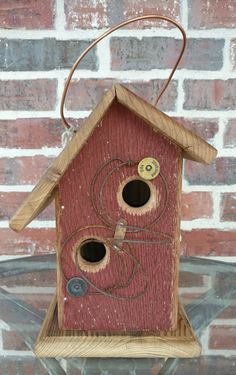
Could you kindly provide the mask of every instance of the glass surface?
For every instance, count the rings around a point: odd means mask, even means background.
[[[47,374],[118,375],[154,375],[158,374],[197,375],[231,375],[236,374],[236,320],[233,315],[236,310],[235,304],[236,290],[236,267],[232,264],[190,257],[181,257],[180,270],[180,299],[183,304],[194,331],[203,343],[203,354],[200,358],[190,359],[90,359],[71,358],[67,359],[37,359],[33,353],[34,344],[49,304],[55,291],[56,281],[56,262],[55,255],[22,258],[0,262],[0,280],[1,284],[0,293],[1,302],[0,307],[0,374],[35,375]],[[210,325],[213,336],[209,339]],[[225,348],[221,346],[225,341]]]

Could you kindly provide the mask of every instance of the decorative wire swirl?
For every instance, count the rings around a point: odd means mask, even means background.
[[[90,192],[91,202],[94,210],[98,217],[107,227],[112,228],[116,225],[116,221],[106,212],[104,205],[104,201],[103,196],[104,188],[108,180],[112,175],[115,172],[122,167],[127,166],[133,167],[132,166],[138,165],[139,161],[129,160],[124,160],[117,158],[113,158],[104,163],[97,171],[94,176],[90,188]],[[145,230],[150,228],[156,224],[160,220],[166,209],[167,204],[168,200],[168,186],[165,178],[162,173],[158,173],[163,183],[165,191],[165,195],[164,200],[163,207],[161,211],[157,217],[149,224],[144,227],[127,226],[126,229],[129,232],[137,232]],[[106,167],[114,161],[118,161],[121,163],[112,169],[106,176],[103,181],[99,194],[99,208],[97,207],[95,195],[95,187],[97,180],[99,176]]]
[[[122,248],[116,244],[115,250],[115,254],[119,256],[120,260],[122,254],[126,254],[133,262],[133,266],[130,275],[128,275],[126,283],[113,284],[112,286],[105,288],[100,288],[93,282],[85,274],[79,265],[78,258],[78,253],[80,249],[76,248],[75,253],[75,258],[76,266],[77,270],[84,281],[94,289],[96,290],[96,293],[87,293],[91,295],[96,294],[101,294],[114,299],[123,300],[130,300],[135,299],[144,295],[146,291],[148,286],[146,273],[142,265],[131,251],[129,244],[128,245],[129,251]],[[143,290],[131,296],[123,296],[111,293],[113,290],[117,290],[127,288],[132,282],[139,268],[146,280],[144,285]],[[61,249],[60,262],[61,272],[66,282],[70,281],[65,274],[62,259],[63,251],[66,245],[75,235],[81,231],[88,229],[95,228],[110,229],[105,226],[99,225],[91,225],[75,230],[63,243]],[[113,248],[112,239],[104,239],[103,242],[105,244],[112,248]],[[124,261],[125,271],[127,271],[127,267]]]

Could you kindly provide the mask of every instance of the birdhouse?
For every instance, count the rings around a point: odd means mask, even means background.
[[[201,138],[136,95],[120,84],[115,84],[106,94],[71,140],[52,164],[12,218],[10,223],[11,229],[20,232],[55,198],[56,212],[57,256],[57,292],[46,318],[36,346],[36,353],[40,356],[105,356],[136,357],[149,356],[190,357],[200,355],[200,346],[178,301],[178,288],[180,241],[180,207],[183,158],[209,164],[216,157],[216,150]]]

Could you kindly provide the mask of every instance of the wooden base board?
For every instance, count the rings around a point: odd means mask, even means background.
[[[201,347],[187,319],[184,310],[179,303],[178,320],[178,326],[176,331],[170,332],[159,332],[152,335],[145,333],[133,333],[116,334],[102,333],[96,334],[77,331],[62,330],[58,328],[57,309],[57,301],[55,296],[50,306],[36,342],[35,353],[38,357],[127,357],[136,358],[145,357],[149,358],[158,357],[187,358],[200,356],[201,351]]]

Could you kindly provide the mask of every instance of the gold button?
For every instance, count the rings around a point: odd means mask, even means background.
[[[141,160],[138,165],[138,173],[140,177],[146,180],[151,180],[155,178],[159,175],[160,171],[160,165],[158,161],[154,158],[150,157],[148,157]]]

